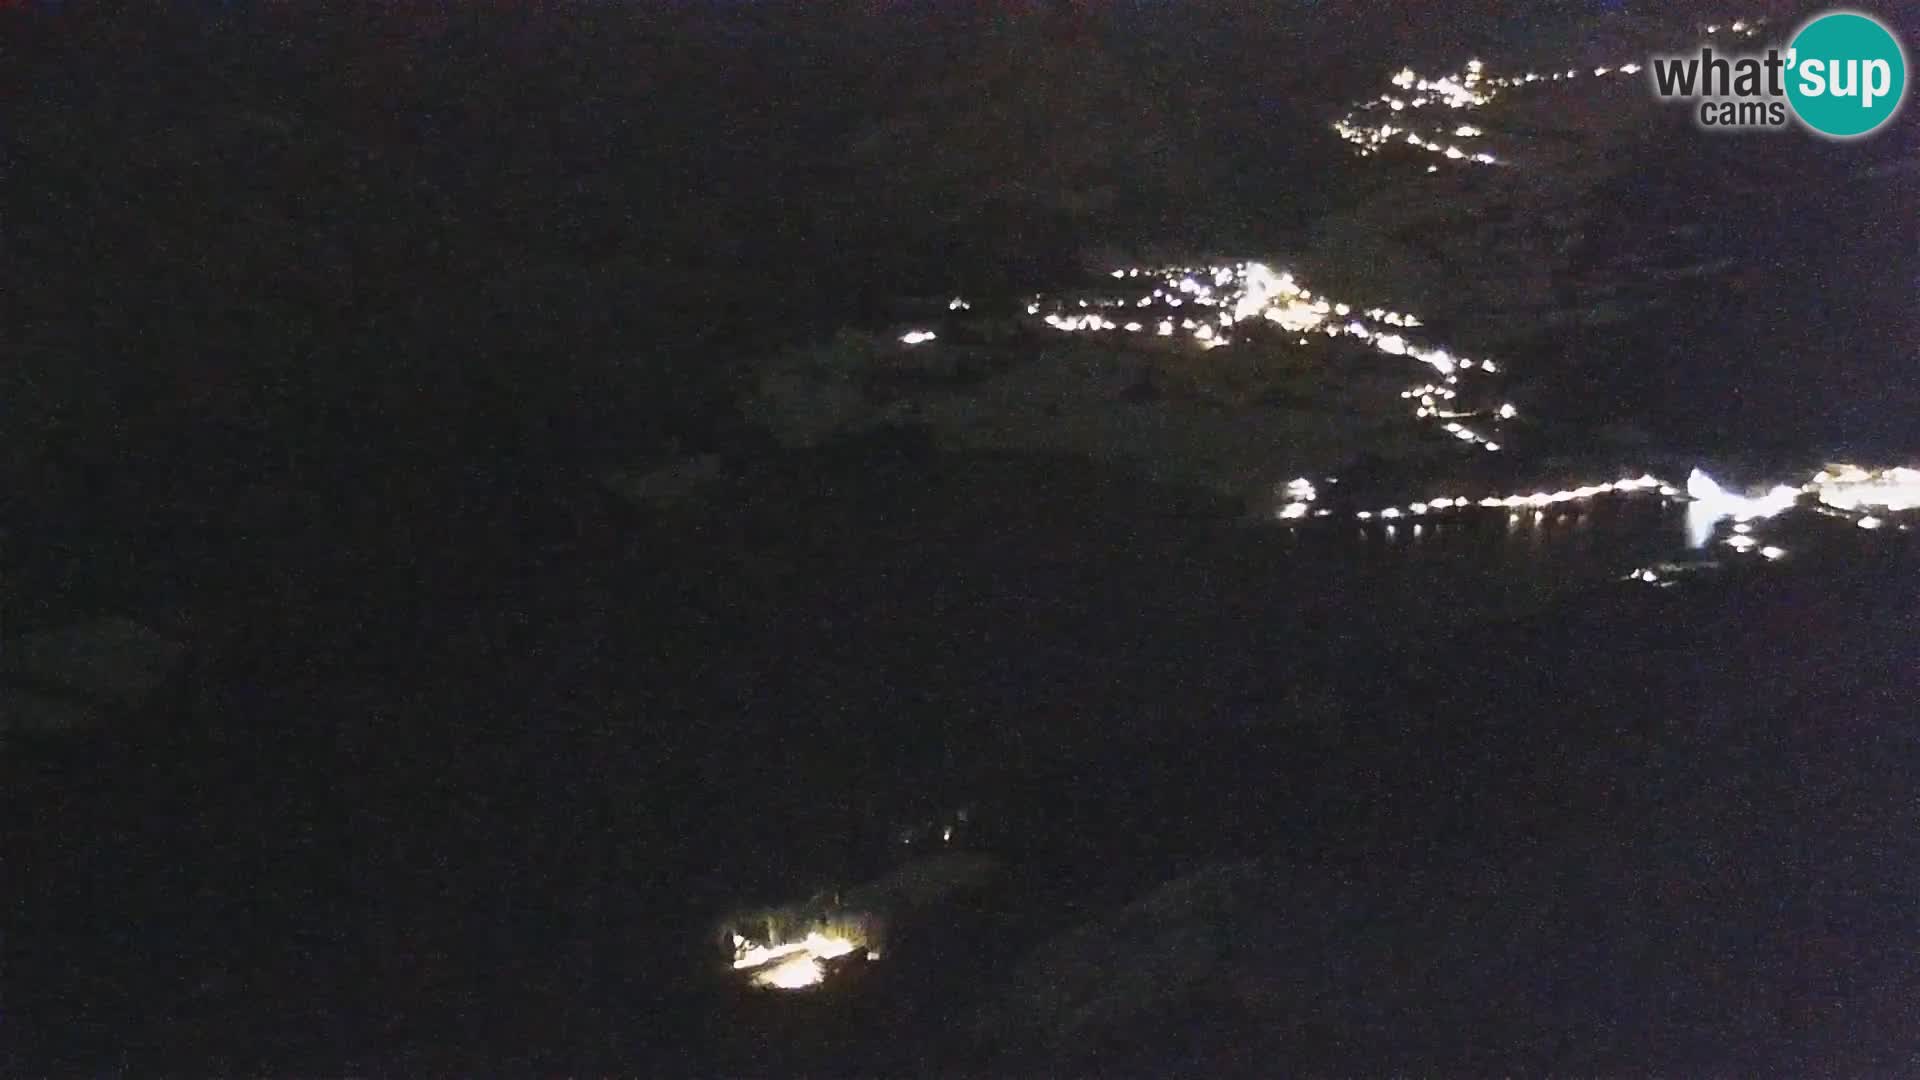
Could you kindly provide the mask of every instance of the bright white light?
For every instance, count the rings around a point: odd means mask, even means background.
[[[736,956],[733,962],[733,967],[738,970],[756,968],[782,958],[796,955],[807,951],[808,946],[805,941],[788,943],[776,946],[766,946],[752,945],[735,935]]]
[[[1697,548],[1705,544],[1721,520],[1732,518],[1738,521],[1773,517],[1794,505],[1801,494],[1800,490],[1782,485],[1776,487],[1763,496],[1751,497],[1727,492],[1707,474],[1696,468],[1689,475],[1686,492],[1691,500],[1687,508],[1687,524],[1690,543]]]
[[[1870,471],[1855,465],[1831,465],[1816,474],[1808,486],[1823,504],[1845,511],[1855,511],[1869,508],[1897,512],[1920,508],[1920,469],[1902,467],[1878,471]]]
[[[1760,548],[1760,554],[1770,561],[1777,560],[1786,554],[1785,550],[1779,547],[1770,545]]]
[[[802,989],[819,984],[825,977],[825,968],[812,956],[801,955],[792,957],[769,969],[753,976],[752,981],[755,985],[771,989],[794,990]]]
[[[1519,415],[1512,402],[1471,410],[1453,402],[1467,391],[1453,387],[1477,370],[1498,373],[1498,363],[1453,357],[1446,349],[1426,347],[1397,332],[1376,332],[1375,326],[1409,329],[1421,325],[1414,316],[1377,307],[1357,316],[1350,305],[1314,295],[1288,274],[1280,274],[1257,262],[1230,266],[1190,267],[1147,272],[1149,277],[1168,286],[1153,291],[1174,307],[1182,296],[1218,311],[1214,322],[1170,318],[1123,324],[1128,332],[1143,332],[1148,325],[1165,338],[1184,331],[1203,350],[1227,344],[1227,327],[1256,316],[1294,331],[1294,340],[1305,344],[1308,334],[1349,335],[1369,343],[1381,354],[1409,357],[1442,373],[1445,385],[1428,384],[1401,392],[1402,399],[1418,399],[1417,418],[1439,417],[1453,438],[1497,453],[1503,446],[1453,420],[1491,414],[1504,421]],[[1710,540],[1721,522],[1730,519],[1739,526],[1735,536],[1754,535],[1747,521],[1775,516],[1809,494],[1840,511],[1920,509],[1920,469],[1871,471],[1854,466],[1829,466],[1800,488],[1780,484],[1764,494],[1730,493],[1697,469],[1683,492],[1650,475],[1527,495],[1484,497],[1479,505],[1535,508],[1587,500],[1603,493],[1658,489],[1666,498],[1688,497],[1688,527],[1696,545]],[[1123,329],[1100,313],[1118,307],[1153,307],[1160,299],[1137,297],[1077,301],[1085,311],[1071,318],[1046,315],[1047,324],[1070,331]],[[1275,515],[1290,520],[1327,514],[1311,508],[1315,493],[1302,477],[1290,489]],[[1450,503],[1437,500],[1356,515],[1362,520],[1398,517],[1474,504],[1461,498]],[[901,339],[909,345],[935,339],[932,331],[917,331]],[[1426,84],[1433,93],[1447,93],[1445,80]],[[1038,295],[1027,310],[1038,313],[1046,299]],[[1876,519],[1859,523],[1869,528],[1879,525]],[[1468,124],[1454,129],[1464,139]]]
[[[1694,500],[1725,509],[1725,515],[1742,519],[1772,517],[1792,505],[1802,493],[1798,489],[1779,485],[1763,496],[1751,497],[1727,492],[1707,474],[1697,468],[1691,471],[1687,484],[1687,495]]]
[[[934,340],[937,335],[930,331],[914,330],[902,335],[899,340],[903,343],[911,346]]]
[[[1859,528],[1867,530],[1872,530],[1880,528],[1883,524],[1882,520],[1876,517],[1870,515],[1860,518],[1856,523]]]
[[[754,970],[749,980],[755,985],[773,989],[794,990],[816,985],[825,978],[826,970],[822,962],[847,955],[861,946],[849,939],[812,931],[803,940],[772,946],[753,945],[737,934],[732,937],[736,956],[732,966],[738,970]]]
[[[949,301],[949,310],[970,310],[971,304],[958,296]]]

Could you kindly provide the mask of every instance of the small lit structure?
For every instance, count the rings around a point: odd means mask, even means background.
[[[846,928],[833,931],[812,928],[800,940],[765,944],[755,942],[735,931],[730,937],[733,952],[732,969],[746,975],[750,985],[758,988],[778,990],[801,990],[821,984],[828,976],[830,962],[865,949],[869,958],[878,959],[878,951],[869,949]]]

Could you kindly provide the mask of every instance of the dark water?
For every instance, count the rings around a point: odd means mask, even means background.
[[[583,506],[558,477],[434,504],[431,484],[362,524],[350,558],[321,559],[289,532],[272,557],[187,559],[174,585],[155,571],[186,550],[180,533],[95,538],[125,569],[87,582],[91,604],[157,617],[163,596],[243,571],[253,587],[227,600],[238,634],[212,635],[201,701],[186,720],[7,760],[8,847],[14,905],[8,1021],[26,1067],[268,1070],[612,1069],[676,1061],[695,1071],[752,1071],[772,1053],[826,1073],[913,1047],[939,1048],[918,1005],[979,996],[988,984],[901,967],[933,984],[814,1011],[807,1039],[790,1031],[792,1014],[739,1008],[708,981],[711,919],[740,902],[798,896],[883,866],[882,836],[899,817],[964,799],[984,808],[981,841],[1014,867],[1013,928],[962,951],[1003,965],[1044,937],[1210,860],[1254,855],[1394,868],[1435,844],[1498,853],[1518,832],[1606,829],[1585,801],[1621,745],[1647,748],[1631,769],[1667,784],[1753,733],[1696,731],[1690,719],[1824,692],[1838,662],[1868,725],[1897,708],[1911,598],[1897,534],[1785,541],[1795,558],[1700,590],[1632,588],[1610,580],[1683,542],[1676,512],[1629,500],[1537,525],[1493,513],[1395,536],[1341,526],[1299,533],[1205,516],[1135,482],[1045,461],[942,460],[837,471],[813,460],[773,464],[719,514],[621,519],[581,510],[579,530],[554,528],[554,506]],[[102,571],[79,545],[26,578],[47,593]],[[464,534],[457,562],[423,536]]]
[[[1719,844],[1725,858],[1762,859],[1761,834],[1792,844],[1793,856],[1752,867],[1809,920],[1832,908],[1807,884],[1825,862],[1810,841],[1790,807],[1825,806],[1834,770],[1861,769],[1847,814],[1886,796],[1891,778],[1864,744],[1834,745],[1800,719],[1810,707],[1849,729],[1910,744],[1888,730],[1912,650],[1886,634],[1912,616],[1910,595],[1896,595],[1902,543],[1799,519],[1775,524],[1790,561],[1731,565],[1724,575],[1660,591],[1610,580],[1639,562],[1686,555],[1684,513],[1630,500],[1536,525],[1499,513],[1394,539],[1340,527],[1291,537],[1268,530],[1162,548],[1138,525],[1124,543],[1155,552],[1124,572],[1108,557],[1055,563],[1038,538],[1016,535],[982,578],[956,570],[941,626],[918,630],[896,598],[850,589],[846,576],[822,574],[846,610],[834,626],[857,641],[808,651],[806,669],[828,671],[777,707],[892,734],[846,782],[870,794],[862,812],[923,799],[982,799],[1002,819],[981,840],[1018,867],[1027,942],[1112,908],[1161,881],[1221,860],[1275,856],[1315,870],[1364,866],[1384,882],[1436,858],[1504,865],[1519,852],[1562,846],[1613,875],[1698,873],[1678,852]],[[842,773],[827,749],[818,772],[798,768],[761,790],[782,812],[736,842],[744,863],[845,867],[843,804],[820,781]],[[828,1056],[882,1054],[882,1026],[797,1038],[774,1003],[763,1027],[710,1031],[715,1052],[753,1061],[798,1045]],[[1723,1016],[1695,1002],[1687,1056],[1658,1028],[1584,1061],[1729,1061]],[[1722,891],[1709,937],[1739,937],[1764,900],[1741,886]],[[1912,935],[1872,889],[1870,934]],[[1588,899],[1551,892],[1567,912],[1605,906],[1612,884],[1595,881]],[[1770,994],[1805,970],[1793,962],[1755,979]],[[1593,941],[1566,946],[1621,952],[1597,909]],[[1854,826],[1836,845],[1879,844],[1886,830]],[[1794,1042],[1783,1035],[1752,1060],[1780,1062]],[[880,582],[900,582],[908,568],[870,566]],[[1613,1020],[1646,1026],[1640,1006],[1623,1006]],[[1690,976],[1689,959],[1642,989]],[[902,738],[930,742],[924,755],[901,749]],[[1672,930],[1649,915],[1653,939]]]

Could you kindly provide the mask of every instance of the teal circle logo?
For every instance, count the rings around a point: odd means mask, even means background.
[[[1904,49],[1891,32],[1875,18],[1852,12],[1832,12],[1815,18],[1804,25],[1789,46],[1786,94],[1800,120],[1814,131],[1834,138],[1852,138],[1870,133],[1887,123],[1898,111],[1905,95],[1907,67]]]

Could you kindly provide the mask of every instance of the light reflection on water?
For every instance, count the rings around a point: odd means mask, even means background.
[[[1702,512],[1696,502],[1615,496],[1589,502],[1540,508],[1474,508],[1451,518],[1418,522],[1373,520],[1336,528],[1304,526],[1274,530],[1284,536],[1286,589],[1308,610],[1346,612],[1339,616],[1393,635],[1424,635],[1450,626],[1535,612],[1575,594],[1621,586],[1668,588],[1685,580],[1712,581],[1729,574],[1752,574],[1805,557],[1811,567],[1839,566],[1858,554],[1884,548],[1872,538],[1882,534],[1808,500],[1767,520],[1716,520],[1708,544],[1696,544]],[[1761,528],[1773,539],[1757,539]]]
[[[1274,588],[1305,627],[1316,627],[1356,648],[1363,641],[1413,640],[1484,619],[1518,616],[1538,611],[1565,597],[1593,589],[1611,589],[1639,567],[1687,559],[1684,507],[1655,500],[1621,498],[1578,508],[1472,510],[1443,520],[1353,523],[1272,530]]]

